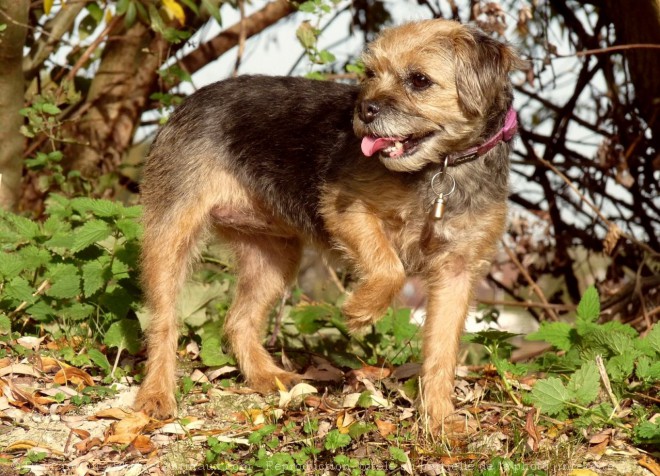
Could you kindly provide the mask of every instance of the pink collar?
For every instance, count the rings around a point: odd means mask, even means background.
[[[502,141],[507,142],[511,141],[517,130],[517,115],[513,107],[510,107],[506,114],[504,126],[500,131],[485,142],[479,146],[472,147],[462,152],[449,154],[446,158],[447,162],[447,166],[456,166],[476,159],[484,155]]]

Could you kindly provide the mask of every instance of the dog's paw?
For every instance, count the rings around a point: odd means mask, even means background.
[[[281,389],[282,386],[287,389],[291,388],[302,381],[302,376],[293,372],[282,371],[270,374],[252,377],[247,382],[249,387],[259,393],[263,394],[267,394]]]
[[[176,416],[177,408],[176,400],[173,392],[156,392],[142,391],[142,388],[138,393],[134,404],[133,409],[137,411],[142,411],[152,418],[161,420],[165,420]]]
[[[347,326],[350,332],[356,332],[369,325],[374,323],[384,315],[387,310],[389,303],[370,306],[366,305],[365,301],[360,299],[360,294],[354,293],[347,298],[342,307],[342,312],[346,319]]]
[[[441,430],[445,422],[451,421],[454,416],[455,409],[451,399],[445,398],[438,398],[434,399],[428,399],[423,402],[418,401],[418,406],[424,425],[428,427],[431,432],[436,433]]]

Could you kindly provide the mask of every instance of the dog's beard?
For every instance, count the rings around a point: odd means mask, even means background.
[[[362,138],[362,150],[364,155],[369,156],[377,155],[380,161],[390,170],[404,172],[410,172],[419,170],[429,163],[440,163],[440,158],[438,146],[442,140],[443,128],[421,117],[411,116],[396,111],[387,113],[367,125],[356,116],[354,126],[356,134]]]

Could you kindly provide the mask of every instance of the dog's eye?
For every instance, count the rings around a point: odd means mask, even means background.
[[[365,70],[364,74],[367,79],[371,79],[375,77],[375,72],[371,69],[365,69]]]
[[[421,73],[414,73],[409,76],[409,81],[413,88],[418,90],[422,90],[426,89],[431,86],[432,82],[428,77]]]

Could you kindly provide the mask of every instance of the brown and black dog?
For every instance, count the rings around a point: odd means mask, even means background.
[[[174,304],[201,242],[213,234],[232,247],[239,275],[234,300],[226,318],[225,334],[247,383],[259,392],[275,389],[275,378],[288,385],[300,378],[279,368],[262,345],[269,309],[295,279],[304,244],[342,255],[359,278],[342,310],[352,331],[378,320],[401,289],[407,276],[420,275],[426,284],[428,300],[423,339],[422,405],[435,430],[453,410],[451,398],[458,345],[475,282],[485,272],[504,228],[507,206],[510,141],[516,126],[509,72],[523,65],[513,49],[472,27],[446,20],[428,20],[385,30],[364,52],[365,78],[359,86],[286,77],[244,76],[206,86],[187,98],[157,135],[144,168],[142,195],[144,207],[143,284],[151,319],[147,332],[148,350],[147,374],[137,397],[136,407],[162,419],[176,412],[174,393],[178,325]]]

